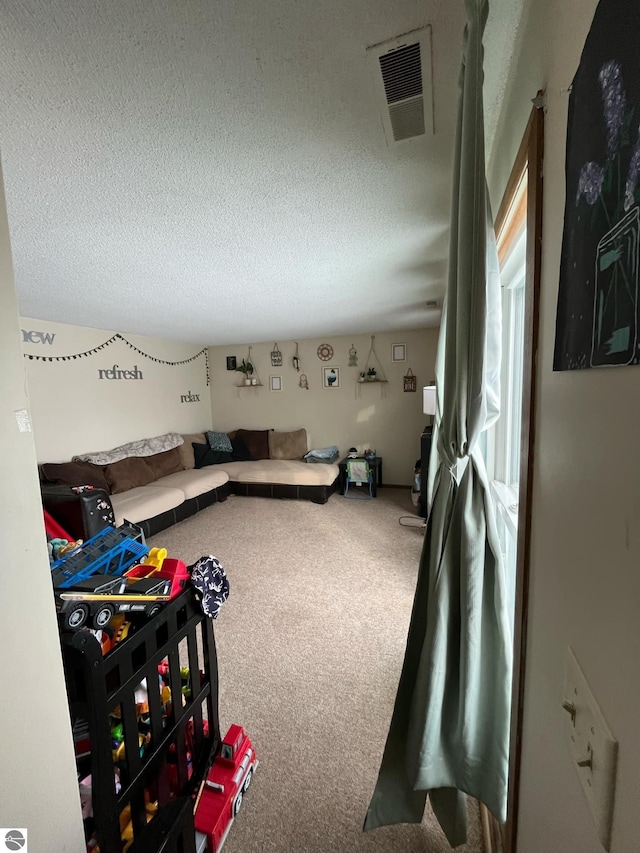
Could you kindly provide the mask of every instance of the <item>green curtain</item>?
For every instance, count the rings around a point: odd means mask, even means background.
[[[482,36],[488,12],[488,0],[464,0],[467,9],[455,152],[448,285],[441,329],[436,376],[438,407],[436,418],[437,464],[403,667],[380,772],[364,823],[365,830],[394,823],[422,821],[427,796],[452,847],[466,841],[466,793],[485,803],[498,820],[505,821],[506,807],[512,660],[511,628],[507,608],[506,582],[487,476],[479,443],[482,432],[495,422],[499,411],[500,346],[501,334],[499,268],[486,186],[482,89]]]

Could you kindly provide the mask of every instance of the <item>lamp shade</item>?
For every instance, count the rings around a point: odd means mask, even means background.
[[[423,387],[423,414],[435,415],[436,411],[436,388],[435,384],[430,386]]]

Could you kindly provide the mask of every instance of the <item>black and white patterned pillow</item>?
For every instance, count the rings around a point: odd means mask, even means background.
[[[222,605],[228,598],[230,589],[229,582],[223,567],[217,558],[212,555],[204,555],[196,561],[196,563],[188,567],[191,577],[191,582],[198,594],[203,612],[207,616],[215,620]]]
[[[231,441],[226,433],[214,431],[208,431],[205,433],[210,448],[215,451],[230,452],[232,451]]]

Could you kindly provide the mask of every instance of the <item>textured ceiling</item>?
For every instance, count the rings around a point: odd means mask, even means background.
[[[464,15],[463,0],[323,0],[249,0],[3,0],[0,10],[0,140],[20,312],[25,316],[211,344],[225,344],[347,333],[408,329],[438,323],[440,312],[426,309],[425,302],[442,296],[445,284],[451,164]],[[433,29],[435,134],[387,147],[365,48],[430,23]],[[504,40],[494,39],[488,85],[498,105],[504,81]],[[521,1],[496,0],[510,21]]]

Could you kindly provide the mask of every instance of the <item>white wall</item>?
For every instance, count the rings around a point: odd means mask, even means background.
[[[189,363],[175,366],[157,363],[130,348],[123,340],[118,340],[90,356],[57,362],[25,359],[38,462],[68,461],[73,454],[107,449],[126,442],[169,432],[196,432],[210,427],[210,396],[206,381],[206,367],[204,354]],[[98,347],[114,335],[112,331],[47,322],[23,317],[19,320],[24,354],[48,358],[78,354]],[[201,348],[191,344],[126,334],[125,339],[143,352],[157,359],[173,362],[191,359]],[[110,370],[115,365],[130,372],[136,366],[143,379],[118,379],[100,378],[99,371]],[[35,342],[23,340],[33,331],[55,336],[52,343],[37,342],[37,335],[29,335]],[[194,402],[182,402],[181,397],[190,393],[200,399]]]
[[[209,348],[211,386],[207,387],[204,355],[184,365],[171,366],[151,361],[119,340],[89,356],[61,361],[30,359],[28,355],[44,358],[78,355],[101,345],[113,335],[113,331],[68,325],[22,317],[20,324],[38,462],[67,461],[73,454],[104,449],[129,441],[170,431],[196,432],[213,427],[225,430],[240,428],[307,429],[311,446],[337,445],[343,454],[352,446],[375,449],[383,458],[383,476],[387,484],[411,486],[415,463],[420,455],[420,435],[428,419],[422,414],[422,386],[433,381],[438,329],[420,329],[407,332],[375,334],[373,365],[381,367],[387,383],[357,383],[357,376],[367,363],[371,345],[371,335],[298,340],[301,368],[298,374],[291,364],[296,342],[278,341],[284,359],[282,368],[271,367],[270,354],[275,342],[253,344],[252,356],[263,384],[261,388],[237,388],[243,374],[226,371],[226,355],[235,355],[238,362],[247,355],[248,345]],[[197,354],[197,345],[131,335],[123,336],[145,354],[167,361],[181,361]],[[136,366],[143,379],[101,379],[99,372],[114,368],[131,371]],[[322,367],[340,367],[340,387],[322,388]],[[323,363],[317,356],[318,345],[327,342],[335,349],[333,359]],[[403,392],[403,377],[411,369],[416,378],[417,392]],[[393,343],[406,344],[406,362],[392,362]],[[282,392],[270,392],[269,376],[282,377]],[[358,354],[358,367],[348,367],[349,350],[353,344]],[[309,390],[302,390],[297,383],[302,372],[308,377]],[[182,395],[199,395],[197,402],[181,402]]]
[[[27,827],[30,849],[78,853],[84,846],[73,746],[58,636],[58,631],[37,477],[33,432],[19,432],[15,413],[29,410],[23,359],[19,339],[18,319],[2,180],[0,174],[0,355],[2,362],[0,400],[0,437],[3,475],[0,493],[0,516],[4,533],[0,587],[0,688],[2,692],[2,789],[0,815],[4,827]]]
[[[309,391],[298,387],[299,375],[291,365],[296,346],[294,341],[277,341],[284,360],[281,368],[271,367],[270,353],[276,342],[252,344],[252,358],[264,386],[257,388],[237,388],[243,374],[226,371],[226,356],[236,356],[238,363],[248,355],[248,346],[210,348],[212,417],[214,428],[227,431],[237,428],[289,430],[305,427],[312,447],[337,445],[344,456],[352,445],[359,449],[372,448],[383,457],[383,479],[386,484],[411,486],[416,461],[420,456],[420,436],[428,419],[422,412],[422,386],[433,381],[438,329],[431,328],[399,333],[375,333],[374,350],[388,383],[359,384],[356,378],[367,362],[371,344],[370,335],[338,336],[298,340],[302,372],[308,377]],[[322,367],[340,367],[340,387],[322,388]],[[417,393],[403,392],[403,377],[410,367],[417,380]],[[392,362],[392,343],[406,343],[407,361]],[[318,358],[317,349],[321,343],[329,343],[334,349],[333,359],[324,362]],[[269,376],[282,376],[282,392],[270,391]],[[357,351],[358,367],[349,367],[349,350],[353,345]]]
[[[638,442],[640,367],[553,373],[552,364],[564,206],[564,169],[568,98],[566,90],[573,78],[596,5],[595,0],[546,0],[536,3],[525,34],[510,101],[506,104],[500,140],[490,170],[494,203],[500,197],[537,88],[547,89],[544,178],[544,227],[532,530],[531,571],[518,853],[601,853],[600,845],[564,739],[565,713],[561,707],[566,649],[571,644],[615,737],[619,740],[619,761],[611,853],[635,853],[640,847],[640,819],[638,775],[640,760],[640,453]]]

